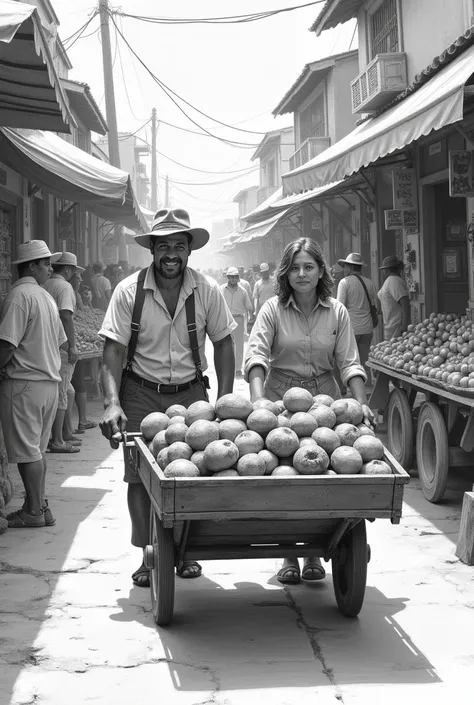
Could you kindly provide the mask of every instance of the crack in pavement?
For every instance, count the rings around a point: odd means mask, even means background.
[[[315,659],[321,663],[323,673],[335,690],[335,699],[342,703],[344,702],[343,697],[342,690],[338,684],[335,675],[334,670],[327,665],[321,647],[318,642],[317,635],[321,630],[309,626],[305,620],[302,609],[296,602],[290,590],[285,585],[284,590],[289,606],[296,613],[296,618],[297,626],[306,633],[309,642]]]

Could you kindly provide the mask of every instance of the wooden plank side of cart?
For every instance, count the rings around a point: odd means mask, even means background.
[[[135,441],[138,451],[139,473],[161,521],[167,526],[180,521],[205,520],[216,522],[230,520],[298,520],[352,518],[390,518],[394,524],[400,522],[404,484],[409,481],[409,476],[386,450],[386,460],[392,467],[393,475],[360,475],[273,477],[246,477],[166,478],[143,441],[137,437]]]

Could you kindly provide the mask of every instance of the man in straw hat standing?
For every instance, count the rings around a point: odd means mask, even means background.
[[[359,253],[351,253],[344,259],[339,259],[338,264],[343,268],[344,278],[339,282],[337,293],[337,299],[347,307],[359,353],[360,361],[368,374],[366,365],[368,358],[373,335],[374,326],[371,314],[371,306],[376,306],[377,298],[376,288],[371,280],[361,275],[361,270],[365,265]]]
[[[25,489],[25,501],[22,508],[8,515],[9,528],[34,528],[53,525],[55,521],[45,498],[45,480],[47,467],[45,454],[56,410],[60,377],[60,348],[67,340],[55,302],[43,287],[50,277],[52,270],[51,263],[60,258],[60,252],[53,255],[44,241],[35,240],[19,245],[18,257],[12,264],[17,265],[19,278],[13,285],[3,304],[0,325],[0,368],[4,375],[0,388],[0,415],[9,461],[17,464]]]
[[[66,427],[72,432],[72,425],[70,421],[74,402],[74,389],[71,383],[78,354],[75,337],[74,313],[76,306],[76,298],[71,281],[76,273],[85,272],[84,268],[78,266],[76,255],[70,252],[63,252],[60,257],[53,265],[53,273],[44,286],[56,302],[63,325],[69,344],[67,352],[61,352],[61,381],[59,389],[58,407],[52,430],[52,436],[49,450],[53,453],[79,453],[81,441],[71,436],[66,440],[63,435]]]
[[[253,293],[255,310],[255,314],[257,315],[264,303],[275,295],[275,288],[273,279],[270,276],[270,267],[266,262],[260,264],[259,270],[261,278],[256,282]]]
[[[246,316],[253,317],[253,308],[251,300],[245,289],[239,282],[240,275],[237,268],[233,267],[229,267],[226,273],[227,279],[227,284],[221,284],[221,290],[237,326],[234,330],[233,335],[235,346],[235,375],[242,376],[242,369],[244,345]]]
[[[214,360],[218,383],[217,397],[232,392],[234,375],[234,349],[231,335],[236,326],[217,283],[188,266],[188,259],[192,251],[202,248],[209,241],[209,233],[204,229],[191,227],[188,213],[181,209],[162,209],[156,213],[151,232],[135,237],[137,244],[150,250],[154,261],[149,267],[119,282],[114,291],[100,333],[105,340],[102,377],[105,411],[100,424],[103,435],[116,447],[123,431],[139,431],[142,419],[152,412],[164,412],[173,404],[188,406],[195,401],[208,399],[202,372],[207,366],[204,352],[207,333],[214,346]],[[149,542],[150,499],[134,468],[126,468],[124,480],[128,483],[128,504],[132,526],[132,545],[143,549]],[[178,568],[178,575],[185,578],[199,577],[202,568],[196,562],[184,562]],[[149,587],[149,572],[143,563],[131,577],[139,587]],[[127,366],[123,372],[123,361],[128,347]],[[135,332],[132,337],[132,321]]]
[[[402,275],[403,269],[403,263],[399,258],[394,255],[385,257],[380,268],[384,277],[384,283],[379,291],[377,295],[381,303],[384,327],[384,339],[387,340],[398,337],[407,330],[410,320],[410,316],[409,293],[407,285]]]

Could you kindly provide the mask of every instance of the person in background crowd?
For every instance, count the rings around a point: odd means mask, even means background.
[[[74,390],[74,398],[78,411],[78,428],[73,432],[81,434],[87,430],[97,427],[97,423],[87,420],[87,406],[86,365],[86,360],[78,359],[75,366],[73,375],[71,380],[71,384]],[[90,304],[85,304],[80,290],[82,279],[81,274],[78,270],[74,275],[71,281],[76,297],[76,304],[77,310],[82,311],[86,308],[90,308]],[[72,421],[70,416],[67,413],[65,419],[64,438],[73,438]]]
[[[92,291],[89,286],[82,285],[80,289],[80,292],[83,308],[92,308]]]
[[[91,287],[93,294],[93,299],[92,303],[93,307],[106,311],[112,294],[112,287],[110,281],[103,274],[103,266],[100,262],[93,263],[93,275],[91,279]]]
[[[246,316],[253,317],[253,308],[251,300],[246,291],[239,282],[239,274],[238,269],[234,267],[230,267],[227,271],[227,283],[220,286],[224,298],[237,325],[232,335],[235,343],[235,372],[236,376],[242,376],[242,369],[244,346]]]
[[[333,374],[334,366],[338,366],[344,384],[348,385],[353,397],[363,406],[365,423],[374,425],[374,417],[367,404],[365,386],[366,374],[360,363],[356,344],[348,312],[342,304],[331,296],[332,281],[327,270],[321,248],[313,239],[301,238],[292,242],[285,248],[281,262],[276,271],[276,295],[265,303],[257,317],[248,345],[245,366],[245,378],[249,382],[251,402],[263,397],[272,401],[281,400],[288,389],[299,386],[309,390],[312,395],[327,394],[334,398],[340,398],[339,389]],[[319,557],[306,557],[302,574],[297,559],[286,557],[277,575],[278,582],[294,585],[301,580],[314,581],[325,578],[325,572]]]
[[[239,282],[243,287],[246,291],[250,299],[252,300],[252,288],[249,282],[245,276],[245,270],[243,266],[239,266],[238,268],[239,278]]]
[[[382,265],[379,269],[383,272],[385,279],[383,284],[377,295],[381,303],[382,312],[384,327],[384,339],[389,340],[398,337],[407,330],[410,320],[409,292],[405,281],[402,275],[403,269],[403,262],[395,256],[392,255],[384,258]]]
[[[45,485],[47,466],[45,454],[56,411],[61,364],[60,347],[68,343],[55,301],[43,287],[52,272],[51,263],[59,259],[61,253],[52,254],[44,241],[34,240],[19,245],[17,258],[12,264],[17,265],[19,278],[13,285],[3,304],[0,325],[0,369],[4,376],[0,384],[0,415],[9,461],[17,464],[25,491],[25,500],[22,508],[7,515],[9,528],[36,528],[55,525],[55,521],[45,495]]]
[[[182,209],[162,209],[155,214],[151,233],[135,236],[136,243],[152,252],[153,261],[147,270],[144,282],[144,301],[135,353],[121,385],[124,354],[131,338],[131,320],[137,288],[138,273],[118,283],[99,334],[105,339],[102,377],[105,411],[100,424],[103,435],[115,444],[124,430],[139,431],[141,422],[150,412],[165,411],[173,404],[188,406],[195,401],[207,399],[207,392],[197,372],[187,328],[186,300],[194,293],[196,332],[202,370],[206,370],[205,343],[208,335],[214,346],[214,362],[218,383],[217,398],[233,391],[234,349],[231,335],[236,325],[217,284],[188,266],[188,259],[192,251],[204,247],[209,240],[209,234],[204,228],[191,228],[188,213]],[[142,549],[149,543],[150,498],[135,468],[127,467],[124,479],[128,484],[128,504],[132,525],[132,544]],[[177,574],[183,578],[195,578],[201,576],[201,566],[194,561],[186,561],[177,565]],[[133,583],[140,587],[150,587],[150,572],[143,563],[132,575]]]
[[[63,252],[60,257],[53,265],[53,275],[45,282],[44,287],[56,302],[69,345],[67,354],[61,350],[61,362],[58,406],[52,429],[52,436],[49,449],[53,453],[79,453],[80,440],[70,436],[67,441],[63,436],[63,427],[66,415],[71,415],[74,402],[74,390],[71,384],[71,380],[78,355],[75,337],[75,329],[73,316],[76,306],[76,297],[71,282],[77,271],[84,272],[83,268],[78,266],[76,255],[70,252]]]
[[[263,263],[259,266],[261,279],[256,282],[253,291],[255,312],[257,315],[261,308],[266,301],[275,295],[274,281],[270,277],[270,269],[268,263]]]
[[[350,317],[359,353],[360,361],[368,374],[366,366],[368,358],[374,330],[370,309],[370,305],[377,306],[377,294],[375,286],[371,280],[361,275],[362,268],[365,264],[359,253],[351,253],[344,259],[339,259],[338,264],[343,268],[344,278],[340,281],[337,291],[337,299],[346,306]]]

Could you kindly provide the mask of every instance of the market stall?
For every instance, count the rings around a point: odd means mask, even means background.
[[[77,310],[74,316],[76,333],[76,341],[79,353],[78,359],[87,361],[86,380],[89,384],[89,396],[93,398],[100,396],[100,361],[102,357],[103,343],[97,332],[101,329],[104,316],[104,312],[99,309],[95,309],[87,306],[81,311]]]

